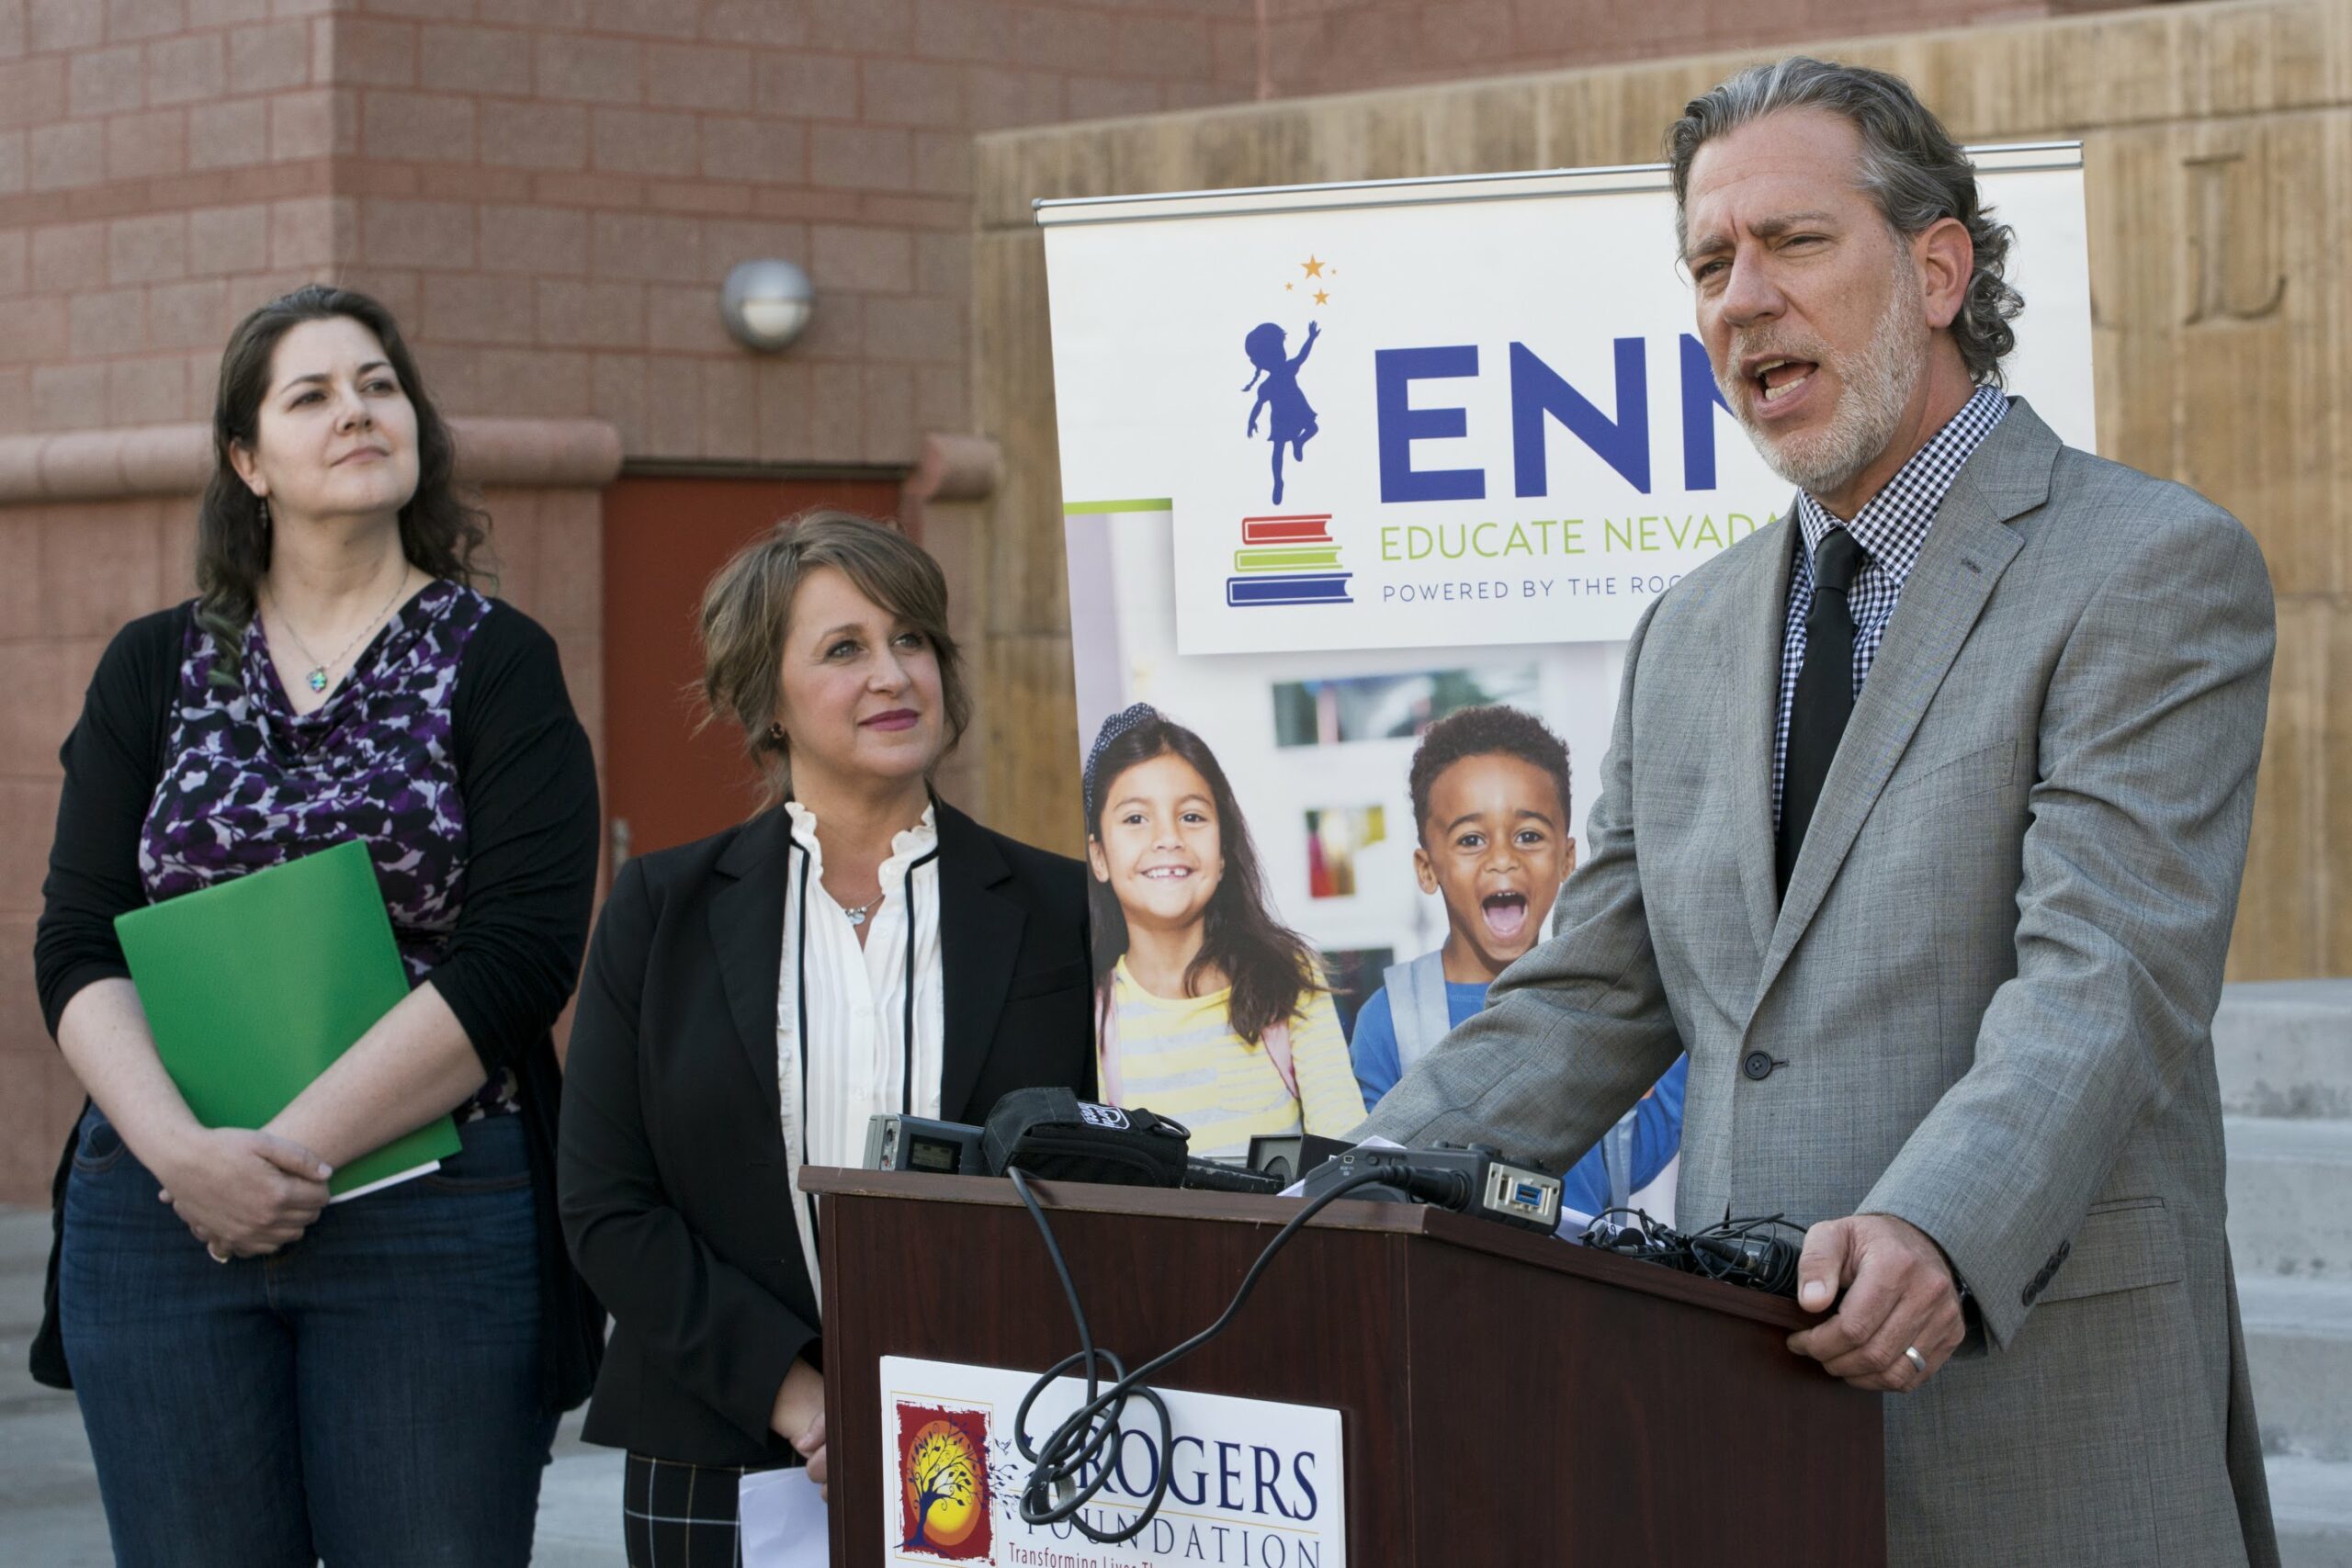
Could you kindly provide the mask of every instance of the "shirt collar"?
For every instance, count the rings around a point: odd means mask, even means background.
[[[889,879],[903,873],[913,862],[936,850],[938,842],[935,803],[928,806],[917,824],[893,835],[890,854],[877,870],[887,886]],[[815,815],[798,801],[788,799],[783,805],[790,822],[793,840],[806,852],[821,874],[822,856]]]
[[[2008,398],[1995,387],[1980,385],[1960,411],[1912,457],[1851,521],[1840,524],[1807,491],[1797,492],[1797,513],[1809,558],[1832,527],[1844,526],[1876,567],[1905,580],[1924,544],[1928,529],[1965,461],[2008,413]]]

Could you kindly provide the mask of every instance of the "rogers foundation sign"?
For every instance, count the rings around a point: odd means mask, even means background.
[[[1104,1461],[1109,1474],[1082,1516],[1098,1533],[1114,1534],[1131,1524],[1165,1475],[1168,1488],[1160,1508],[1132,1540],[1098,1543],[1069,1523],[1035,1528],[1021,1521],[1017,1503],[1029,1465],[1020,1455],[1012,1423],[1035,1372],[889,1357],[881,1361],[885,1477],[884,1557],[892,1564],[987,1563],[1013,1568],[1175,1568],[1181,1564],[1230,1565],[1234,1568],[1342,1568],[1347,1560],[1340,1417],[1335,1410],[1160,1389],[1170,1414],[1172,1437],[1163,1447],[1157,1421],[1130,1426]],[[1033,1440],[1049,1431],[1084,1398],[1081,1381],[1063,1378],[1037,1400],[1029,1416]]]

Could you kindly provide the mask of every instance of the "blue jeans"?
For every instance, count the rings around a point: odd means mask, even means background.
[[[322,1556],[334,1568],[429,1564],[487,1568],[526,1563],[556,1416],[542,1407],[537,1252],[525,1127],[517,1115],[491,1116],[462,1127],[464,1148],[436,1173],[330,1207],[300,1239],[269,1257],[216,1263],[158,1195],[158,1183],[95,1108],[82,1122],[65,1204],[59,1302],[64,1345],[93,1452],[118,1562],[129,1568],[308,1568]]]

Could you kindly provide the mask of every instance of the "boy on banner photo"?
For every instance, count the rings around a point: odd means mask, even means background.
[[[1413,862],[1421,891],[1441,897],[1448,931],[1442,947],[1386,969],[1384,987],[1368,999],[1356,1020],[1351,1053],[1365,1103],[1375,1106],[1408,1067],[1454,1027],[1483,1009],[1489,983],[1543,939],[1555,898],[1576,865],[1576,840],[1568,831],[1572,794],[1567,748],[1540,718],[1507,705],[1463,708],[1429,726],[1414,753],[1408,780],[1419,841]],[[1623,1204],[1663,1172],[1679,1150],[1687,1058],[1682,1058],[1566,1177],[1563,1203],[1588,1215]]]
[[[1337,1137],[1364,1115],[1336,1009],[1309,944],[1269,910],[1255,847],[1224,771],[1197,734],[1138,703],[1105,721],[1091,751],[1084,775],[1101,1090],[1109,1103],[1147,1107],[1189,1126],[1200,1155],[1241,1155],[1253,1136],[1305,1132]]]

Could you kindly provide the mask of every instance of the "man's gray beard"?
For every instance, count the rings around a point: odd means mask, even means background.
[[[1733,386],[1722,389],[1760,455],[1776,475],[1816,498],[1842,488],[1887,449],[1926,365],[1928,332],[1922,315],[1923,297],[1906,254],[1899,251],[1895,279],[1887,306],[1866,346],[1848,364],[1834,366],[1841,380],[1841,396],[1825,430],[1778,441],[1744,412],[1750,404]],[[1729,361],[1736,367],[1741,355],[1736,353]]]

